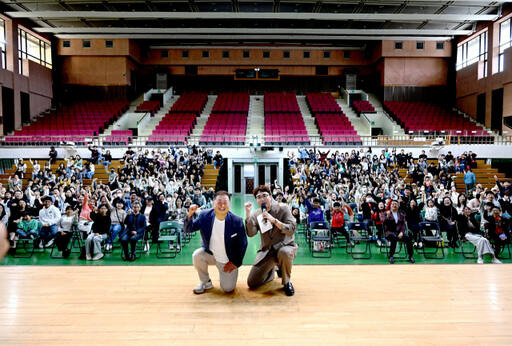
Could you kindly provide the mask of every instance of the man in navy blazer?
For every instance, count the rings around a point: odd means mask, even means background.
[[[227,293],[232,292],[236,286],[238,274],[238,269],[241,265],[247,248],[247,238],[243,221],[239,216],[235,215],[229,211],[230,203],[230,199],[229,194],[225,191],[218,191],[213,200],[213,209],[204,210],[197,219],[193,220],[192,217],[198,208],[198,205],[193,205],[189,208],[189,212],[187,218],[185,218],[184,227],[185,232],[191,232],[200,230],[202,241],[202,247],[194,251],[193,256],[193,262],[199,276],[200,282],[192,291],[196,294],[200,294],[213,287],[208,271],[208,265],[216,265],[219,271],[221,289]]]

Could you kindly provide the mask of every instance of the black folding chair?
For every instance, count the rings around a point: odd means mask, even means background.
[[[444,248],[443,244],[444,242],[441,231],[437,222],[424,221],[419,224],[420,230],[420,240],[423,244],[422,252],[425,258],[430,259],[442,259],[445,257]],[[430,251],[425,250],[427,247],[431,248],[435,248],[435,251],[430,250]],[[441,249],[441,258],[438,254]],[[432,244],[434,246],[428,246]]]
[[[350,238],[351,243],[355,243],[353,247],[351,244],[347,244],[346,251],[350,254],[353,259],[371,259],[371,250],[370,241],[371,243],[370,233],[368,228],[368,224],[364,222],[350,222],[348,225],[348,230]],[[364,251],[360,249],[355,251],[355,248],[362,243],[364,244]]]
[[[312,257],[319,258],[330,258],[332,255],[331,244],[331,233],[329,223],[324,221],[318,222],[312,222],[310,225],[311,238],[310,245],[310,249]]]

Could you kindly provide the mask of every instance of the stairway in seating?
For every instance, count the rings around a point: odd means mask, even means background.
[[[179,99],[180,95],[173,95],[168,103],[164,104],[154,116],[150,118],[143,128],[139,129],[139,136],[143,136],[146,137],[151,135],[153,131],[160,122],[166,115],[169,111],[174,103]]]
[[[393,131],[393,135],[405,135],[405,132],[403,128],[397,123],[384,111],[383,106],[379,99],[375,96],[372,94],[368,94],[368,101],[372,104],[376,111],[376,115],[381,117],[387,121],[388,123],[392,124]]]
[[[371,136],[371,128],[367,122],[364,117],[359,117],[346,102],[342,99],[336,99],[342,110],[351,123],[353,127],[357,132],[359,136],[364,137]],[[363,142],[364,145],[364,139]]]
[[[252,143],[255,145],[264,145],[265,126],[264,103],[264,95],[251,95],[250,98],[249,109],[247,121],[246,143]],[[253,137],[258,137],[258,142],[253,141]]]
[[[110,135],[113,129],[114,130],[126,130],[126,128],[122,128],[117,124],[123,121],[121,120],[125,117],[136,116],[140,116],[141,113],[136,113],[135,111],[138,105],[144,101],[144,94],[141,94],[141,95],[131,102],[129,107],[127,111],[119,117],[119,119],[113,123],[107,128],[104,130],[103,135]]]
[[[315,123],[315,119],[310,110],[307,103],[305,95],[297,95],[297,102],[298,102],[306,129],[310,138],[311,144],[320,145],[322,144],[322,140],[320,138],[320,134],[317,126]],[[318,141],[313,144],[313,140]]]
[[[211,187],[215,189],[217,180],[217,177],[219,173],[219,169],[215,169],[213,165],[214,164],[206,164],[203,171],[204,172],[203,176],[201,180],[201,186],[207,188],[207,189]]]
[[[207,121],[210,115],[217,98],[217,95],[208,95],[208,100],[203,110],[200,115],[196,118],[197,122],[191,134],[191,139],[190,137],[189,143],[193,145],[194,144],[199,145],[199,141],[202,134]]]

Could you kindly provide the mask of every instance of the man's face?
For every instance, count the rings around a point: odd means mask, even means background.
[[[45,200],[44,203],[43,202],[45,208],[49,208],[50,207],[52,203],[51,200]]]
[[[391,206],[390,206],[392,211],[395,212],[397,211],[399,206],[397,201],[393,201],[391,204]]]
[[[230,204],[230,200],[228,196],[224,195],[219,195],[214,199],[213,204],[213,208],[217,216],[225,217],[228,212],[229,212]]]
[[[267,209],[269,209],[272,201],[271,197],[269,193],[265,191],[259,191],[256,195],[256,200],[258,204],[260,207],[264,204],[266,205]]]

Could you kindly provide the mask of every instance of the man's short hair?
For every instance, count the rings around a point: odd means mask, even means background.
[[[320,203],[320,199],[318,198],[314,198],[313,201],[313,203]]]
[[[271,192],[269,187],[265,185],[260,185],[254,189],[253,192],[253,196],[256,197],[259,192],[265,192],[271,195]]]
[[[333,205],[335,207],[340,207],[341,206],[340,202],[334,202]]]
[[[48,197],[45,197],[41,200],[44,202],[48,201],[53,202],[52,198],[47,196]]]
[[[218,198],[216,197],[223,196],[227,196],[227,197],[230,201],[230,196],[228,192],[224,190],[220,190],[216,192],[214,196],[214,200]]]

